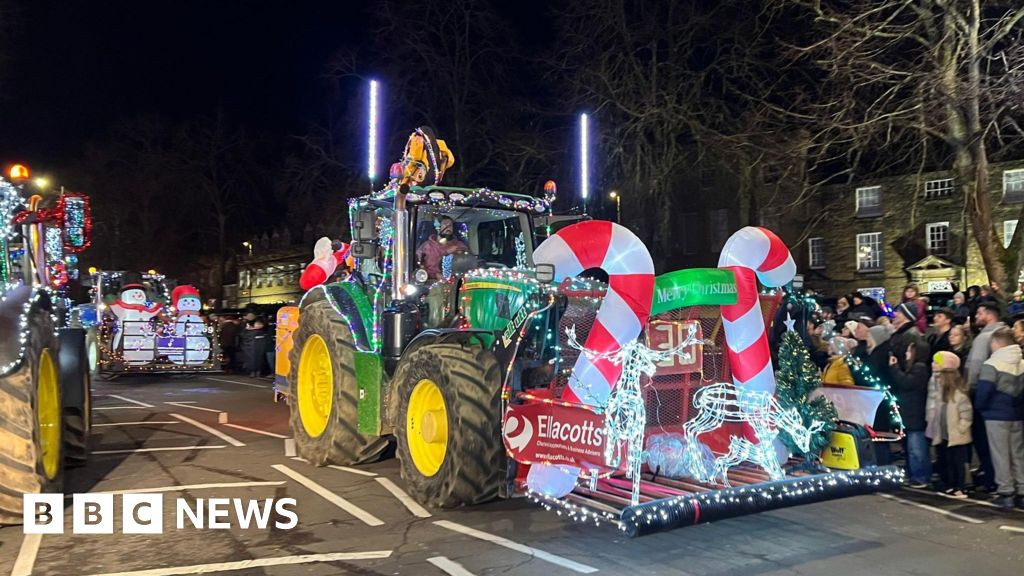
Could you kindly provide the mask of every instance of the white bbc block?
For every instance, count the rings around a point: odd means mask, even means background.
[[[112,534],[114,525],[113,521],[115,512],[113,494],[86,494],[73,494],[73,532],[77,534]]]
[[[43,493],[39,494],[23,494],[23,533],[28,534],[63,534],[63,527],[64,495],[57,493]]]
[[[158,493],[154,494],[138,493],[134,494],[124,494],[122,498],[122,532],[126,534],[158,534],[163,533],[163,495]]]

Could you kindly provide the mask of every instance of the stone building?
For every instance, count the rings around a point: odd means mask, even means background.
[[[271,234],[264,233],[244,243],[237,259],[237,284],[224,286],[228,307],[244,307],[248,304],[296,304],[303,293],[299,285],[299,278],[304,268],[312,259],[312,250],[315,238],[312,228],[308,226],[298,243],[293,243],[290,232],[274,230]]]
[[[835,296],[855,289],[879,294],[882,288],[889,303],[899,300],[903,285],[911,281],[918,283],[922,293],[944,294],[988,281],[965,208],[963,195],[951,170],[872,179],[826,188],[820,195],[808,225],[809,235],[800,245],[792,247],[806,286]],[[1024,160],[990,165],[989,173],[989,193],[992,199],[993,219],[1000,237],[1007,246],[1012,238],[1024,200],[1024,164]]]

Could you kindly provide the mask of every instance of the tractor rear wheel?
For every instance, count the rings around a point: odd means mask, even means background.
[[[358,389],[354,357],[355,349],[352,335],[345,320],[334,310],[329,302],[321,300],[304,307],[301,312],[299,326],[293,336],[293,347],[289,355],[291,367],[289,377],[292,399],[290,406],[290,424],[295,441],[297,454],[317,466],[361,464],[377,460],[387,445],[387,439],[379,436],[363,435],[358,432]]]
[[[89,361],[87,349],[87,332],[80,328],[67,328],[60,331],[60,347],[59,362],[65,420],[65,448],[67,458],[78,463],[86,462],[90,451],[91,419],[91,386]]]
[[[397,452],[403,477],[412,496],[425,505],[444,508],[481,503],[498,497],[502,479],[501,469],[502,447],[500,436],[500,408],[501,378],[497,361],[490,352],[476,347],[457,344],[436,344],[422,347],[403,358],[395,373],[393,390],[397,411],[395,428],[398,441]]]
[[[22,494],[61,491],[64,453],[62,441],[63,427],[58,342],[49,312],[39,307],[30,312],[28,338],[20,367],[8,376],[0,378],[0,525],[22,523]]]

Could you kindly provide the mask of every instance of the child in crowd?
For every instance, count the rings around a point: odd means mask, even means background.
[[[933,378],[929,389],[927,413],[928,417],[926,435],[937,448],[942,475],[946,486],[945,493],[957,498],[968,498],[965,489],[965,468],[967,464],[971,440],[971,428],[973,420],[973,408],[967,393],[966,383],[961,374],[959,357],[952,352],[942,351],[933,356]]]

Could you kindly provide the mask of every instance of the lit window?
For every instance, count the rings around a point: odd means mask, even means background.
[[[824,238],[820,237],[808,238],[809,267],[812,269],[820,269],[825,268],[825,249]]]
[[[949,222],[939,222],[937,223],[930,223],[926,225],[926,245],[929,254],[941,256],[949,255]]]
[[[857,271],[879,271],[883,269],[882,232],[871,232],[873,233],[857,234]]]
[[[880,216],[882,212],[881,209],[881,186],[873,186],[871,187],[856,188],[856,215],[860,217],[865,217]]]
[[[931,180],[925,182],[925,199],[931,199],[951,196],[954,188],[954,179],[950,178],[948,179]]]
[[[728,209],[718,209],[709,211],[710,239],[710,250],[713,252],[720,252],[728,238]]]
[[[1003,201],[1007,203],[1017,203],[1024,202],[1024,169],[1019,169],[1015,170],[1003,171]]]
[[[1013,238],[1017,226],[1018,220],[1005,220],[1003,223],[1003,241],[1004,247],[1008,248]]]

